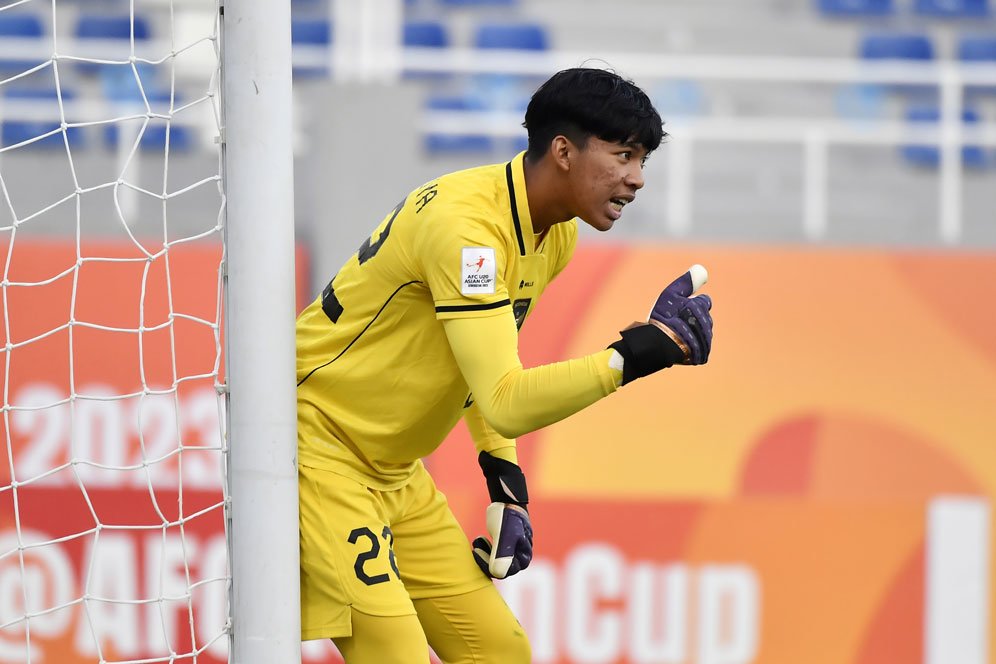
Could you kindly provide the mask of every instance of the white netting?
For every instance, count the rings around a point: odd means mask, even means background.
[[[178,5],[170,1],[84,3],[24,0],[0,6],[0,231],[3,392],[1,432],[5,461],[0,469],[0,662],[219,662],[227,660],[227,568],[223,479],[221,289],[223,196],[218,146],[218,8],[207,2]]]

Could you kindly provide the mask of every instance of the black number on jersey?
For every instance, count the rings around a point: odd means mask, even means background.
[[[360,536],[368,539],[370,543],[370,549],[358,554],[353,566],[356,577],[366,585],[374,585],[387,582],[391,579],[387,573],[372,575],[366,573],[364,567],[367,562],[378,558],[381,550],[380,542],[372,531],[367,526],[351,530],[348,540],[350,544],[356,544]],[[382,538],[388,542],[388,557],[390,565],[396,576],[400,579],[400,575],[393,550],[393,534],[388,526],[385,526],[382,533]]]
[[[407,199],[400,202],[393,211],[386,225],[379,235],[375,242],[372,237],[364,241],[358,251],[358,260],[360,265],[364,264],[366,261],[375,256],[389,235],[393,222],[400,212],[404,205]]]

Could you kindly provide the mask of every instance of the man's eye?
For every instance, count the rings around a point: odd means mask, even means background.
[[[621,153],[621,155],[625,160],[629,160],[631,156],[632,153],[627,151],[628,152],[625,152]]]

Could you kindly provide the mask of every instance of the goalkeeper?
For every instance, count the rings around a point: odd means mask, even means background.
[[[558,72],[535,92],[525,113],[529,149],[509,162],[447,174],[413,191],[392,210],[297,321],[297,347],[301,558],[302,639],[332,638],[349,664],[427,663],[430,645],[445,663],[516,664],[531,661],[528,640],[491,581],[525,569],[533,553],[525,477],[517,464],[515,438],[571,415],[634,380],[675,364],[702,364],[708,360],[712,337],[709,297],[692,295],[706,275],[696,266],[663,290],[645,323],[631,325],[614,340],[607,329],[606,349],[568,361],[524,369],[517,356],[517,331],[547,285],[569,263],[577,238],[576,217],[602,232],[611,228],[644,185],[643,162],[664,138],[661,119],[642,90],[612,72],[580,68]],[[486,517],[489,538],[478,538],[471,546],[420,459],[434,451],[462,416],[472,434],[491,501]]]

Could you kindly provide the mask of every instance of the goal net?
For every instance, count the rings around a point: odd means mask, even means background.
[[[3,376],[2,434],[4,459],[0,481],[0,662],[227,662],[230,617],[226,519],[222,294],[224,196],[221,174],[219,8],[208,3],[77,3],[60,0],[24,0],[0,6],[0,300]]]

